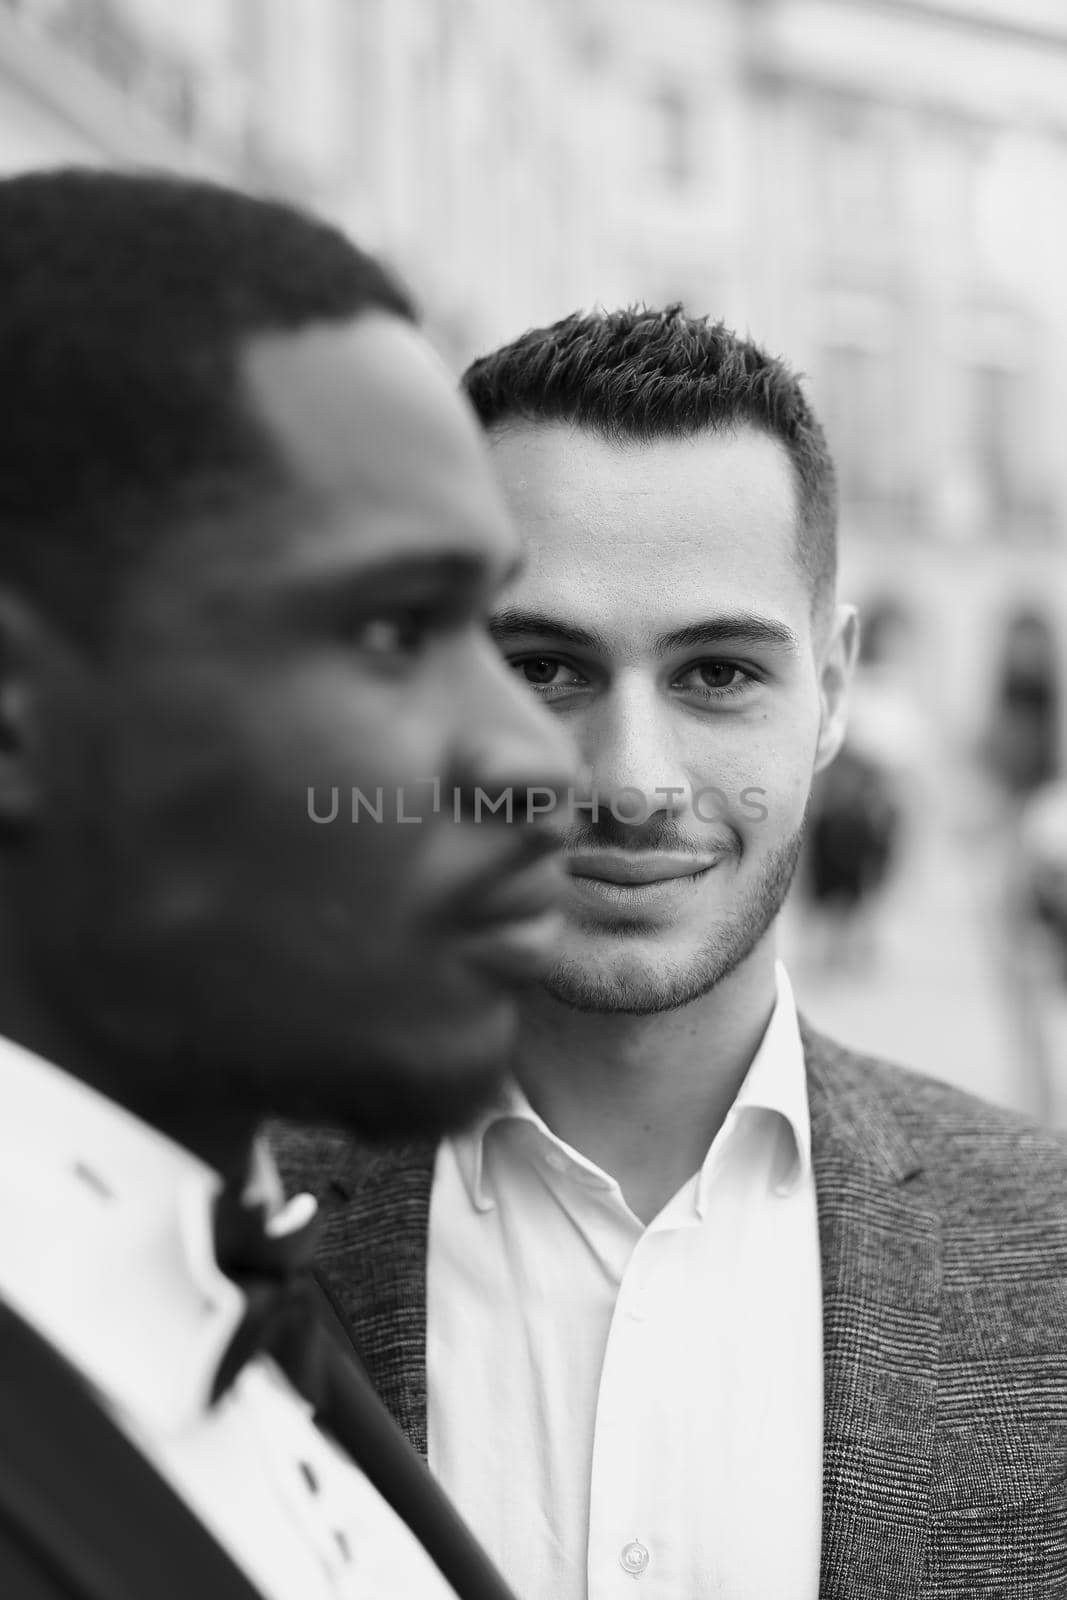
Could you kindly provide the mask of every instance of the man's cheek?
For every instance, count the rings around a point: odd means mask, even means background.
[[[755,838],[764,837],[773,842],[793,836],[802,827],[807,801],[808,789],[800,784],[792,784],[787,788],[765,782],[754,781],[740,788],[736,803],[736,814],[740,826]]]
[[[692,798],[693,813],[699,822],[706,824],[715,824],[728,823],[735,808],[731,801],[730,794],[724,786],[706,785],[694,791]]]
[[[768,821],[770,814],[767,790],[761,786],[746,786],[739,795],[739,805],[742,813],[752,821],[759,823]]]

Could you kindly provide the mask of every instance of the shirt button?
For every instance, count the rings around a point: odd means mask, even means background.
[[[646,1570],[650,1562],[650,1552],[639,1540],[633,1540],[625,1545],[622,1549],[619,1557],[621,1568],[635,1578],[640,1577]]]

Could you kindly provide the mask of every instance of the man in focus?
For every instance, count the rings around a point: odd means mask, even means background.
[[[677,308],[567,317],[477,361],[464,378],[525,545],[525,567],[496,604],[492,630],[515,675],[572,736],[591,770],[593,799],[568,832],[566,920],[540,988],[524,999],[511,1091],[468,1132],[370,1164],[352,1149],[328,1176],[339,1199],[320,1260],[384,1395],[510,1577],[538,1600],[729,1595],[732,1600],[955,1596],[1055,1600],[1067,1583],[1067,1153],[1062,1139],[944,1085],[845,1051],[803,1024],[775,948],[776,921],[796,866],[812,779],[841,748],[857,619],[835,596],[837,495],[824,434],[795,375],[756,346]]]

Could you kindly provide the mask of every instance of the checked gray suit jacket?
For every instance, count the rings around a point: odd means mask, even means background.
[[[934,1081],[846,1051],[804,1027],[820,1234],[824,1317],[824,1476],[820,1600],[1067,1600],[1067,1139]],[[330,1135],[282,1129],[274,1142],[288,1185],[317,1191],[327,1211],[319,1264],[379,1391],[419,1451],[426,1453],[426,1244],[434,1146],[423,1144],[373,1149]]]

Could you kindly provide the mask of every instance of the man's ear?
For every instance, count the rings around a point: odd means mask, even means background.
[[[54,632],[37,611],[19,593],[0,587],[0,831],[7,833],[30,824],[38,812],[41,800],[41,772],[42,742],[38,725],[50,657],[54,652]]]
[[[839,605],[835,609],[820,660],[819,687],[821,713],[814,768],[817,773],[827,766],[837,754],[844,740],[847,723],[848,693],[858,653],[859,623],[856,608],[850,605]]]

